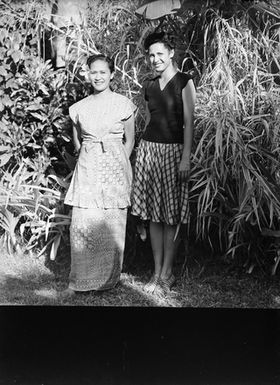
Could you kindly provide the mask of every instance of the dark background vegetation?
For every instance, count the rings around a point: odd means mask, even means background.
[[[182,232],[185,246],[181,253],[181,273],[187,278],[189,270],[196,266],[202,270],[214,263],[219,271],[257,272],[263,275],[276,275],[280,257],[278,247],[280,206],[279,186],[279,7],[269,1],[200,1],[195,3],[183,1],[179,13],[148,21],[134,12],[142,2],[117,1],[93,1],[87,12],[86,24],[82,26],[74,23],[64,28],[57,27],[51,19],[45,18],[44,7],[48,2],[31,2],[1,1],[0,33],[0,163],[0,194],[1,204],[0,227],[2,242],[10,254],[36,250],[36,256],[45,255],[53,261],[69,254],[69,234],[70,213],[63,201],[75,164],[68,111],[69,106],[91,92],[85,76],[86,72],[85,61],[87,56],[100,50],[115,57],[116,75],[112,86],[114,90],[130,97],[138,107],[136,118],[136,148],[144,125],[144,113],[141,84],[150,71],[142,46],[143,40],[149,31],[164,28],[177,40],[177,67],[192,74],[197,90],[197,101],[195,117],[195,130],[190,187],[190,201],[191,213],[189,227]],[[146,248],[137,237],[135,224],[130,216],[128,222],[125,268],[129,269],[140,261]],[[50,49],[58,37],[66,39],[66,68],[57,68]]]
[[[258,307],[260,293],[265,295],[267,286],[276,297],[279,287],[271,284],[279,281],[277,243],[279,227],[278,168],[279,17],[277,2],[237,1],[185,1],[178,15],[168,16],[160,20],[150,21],[137,17],[134,12],[141,2],[96,0],[94,11],[88,13],[87,28],[81,29],[74,25],[62,33],[67,36],[69,60],[65,69],[56,69],[42,51],[45,36],[51,38],[58,32],[53,24],[42,16],[42,2],[2,1],[0,5],[0,162],[1,236],[5,250],[1,250],[1,261],[5,266],[5,279],[1,280],[1,302],[14,304],[43,304],[47,307],[0,306],[0,384],[39,385],[110,384],[273,385],[279,383],[279,313],[274,311],[215,309],[155,309],[156,299],[138,299],[137,306],[149,306],[149,310],[133,308],[54,307],[52,298],[38,299],[34,292],[50,284],[50,277],[62,262],[68,250],[69,211],[62,204],[74,164],[68,106],[89,93],[82,75],[86,55],[105,48],[115,56],[117,67],[115,90],[132,98],[139,108],[137,115],[137,142],[143,128],[143,108],[139,85],[149,71],[141,45],[145,34],[162,23],[180,38],[178,63],[187,56],[183,70],[192,71],[198,92],[191,192],[192,218],[188,236],[191,240],[187,257],[184,248],[180,255],[178,269],[182,274],[181,286],[188,285],[179,298],[189,307],[217,306]],[[129,221],[127,252],[125,268],[137,276],[142,263],[149,268],[149,244],[143,244],[135,235],[135,224]],[[99,298],[80,299],[68,305],[112,304],[108,295],[101,303]],[[119,307],[128,300],[121,287],[114,293]],[[46,257],[48,268],[42,271],[37,259],[40,252]],[[129,297],[140,284],[131,283]],[[219,297],[219,284],[227,282],[222,288],[224,298]],[[247,287],[249,291],[245,303],[242,295]],[[261,306],[268,307],[267,299],[263,296]]]

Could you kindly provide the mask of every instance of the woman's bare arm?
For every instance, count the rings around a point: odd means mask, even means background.
[[[130,156],[134,146],[135,140],[135,123],[134,114],[132,114],[124,123],[125,140],[125,144],[124,145],[128,156]]]
[[[192,80],[190,79],[185,87],[182,91],[183,108],[184,116],[184,145],[181,163],[179,168],[180,176],[183,181],[188,179],[190,171],[190,160],[192,144],[193,134],[194,109],[195,105],[196,93],[194,85]]]
[[[73,141],[76,152],[79,153],[81,146],[81,130],[79,124],[77,124],[73,123]]]

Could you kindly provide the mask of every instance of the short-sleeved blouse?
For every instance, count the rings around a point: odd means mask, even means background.
[[[184,143],[184,137],[183,129],[184,121],[182,94],[183,89],[191,78],[188,74],[178,71],[177,71],[175,75],[171,78],[162,91],[160,88],[159,81],[159,76],[149,80],[144,83],[144,96],[146,101],[147,101],[150,114],[150,120],[142,137],[144,140],[153,142],[164,143]]]
[[[73,122],[79,126],[81,131],[82,144],[79,156],[68,191],[65,198],[65,203],[69,205],[86,208],[123,208],[130,205],[130,191],[132,176],[131,166],[125,149],[123,144],[124,134],[124,123],[131,116],[137,107],[126,97],[112,91],[106,98],[101,98],[91,95],[72,105],[69,109],[69,114]]]

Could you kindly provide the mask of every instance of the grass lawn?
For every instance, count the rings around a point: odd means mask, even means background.
[[[197,266],[193,263],[188,264],[188,274],[180,274],[182,262],[178,261],[174,268],[178,279],[170,294],[163,297],[155,293],[150,295],[144,291],[144,286],[151,274],[151,263],[130,262],[129,266],[125,263],[124,271],[121,276],[121,280],[117,287],[109,291],[78,294],[71,298],[65,299],[59,297],[58,292],[67,287],[67,280],[69,269],[70,258],[65,256],[56,261],[46,261],[44,257],[37,259],[36,255],[18,254],[13,256],[9,255],[2,248],[0,262],[0,305],[27,305],[108,306],[171,307],[200,307],[253,308],[280,308],[280,282],[279,277],[270,277],[262,275],[237,274],[236,272],[226,273],[226,269],[216,269],[207,264],[201,270],[201,265]]]

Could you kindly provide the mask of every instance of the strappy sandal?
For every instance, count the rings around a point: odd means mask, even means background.
[[[146,241],[147,237],[147,233],[144,223],[141,223],[137,225],[137,231],[141,240],[144,242]]]
[[[75,295],[75,291],[72,289],[68,288],[59,293],[59,297],[62,299],[64,299],[72,297]]]
[[[160,281],[160,277],[156,275],[153,275],[149,282],[145,285],[144,289],[146,292],[153,293],[155,290],[159,285]]]
[[[174,275],[172,273],[169,278],[165,279],[166,278],[160,278],[160,282],[159,282],[161,289],[165,292],[170,292],[171,288],[174,284],[176,279]]]

